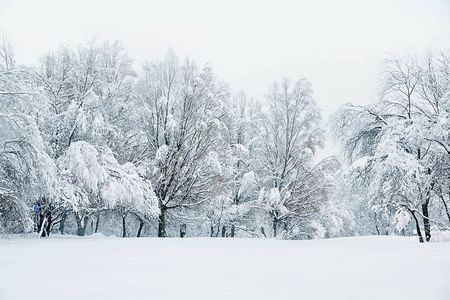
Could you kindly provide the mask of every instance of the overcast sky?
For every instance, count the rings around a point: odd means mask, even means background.
[[[0,26],[13,44],[17,62],[25,64],[36,64],[40,55],[57,48],[59,44],[84,42],[94,37],[100,39],[121,40],[138,67],[145,61],[161,59],[170,47],[179,57],[191,57],[200,64],[210,63],[218,76],[228,82],[232,91],[245,90],[248,96],[262,97],[273,80],[287,77],[295,80],[301,76],[306,77],[313,85],[315,97],[326,116],[346,102],[367,103],[374,99],[379,64],[389,51],[403,54],[420,52],[432,47],[450,47],[450,0],[424,1],[413,0],[341,1],[205,1],[150,1],[88,0],[66,1],[56,0],[22,1],[0,0]]]

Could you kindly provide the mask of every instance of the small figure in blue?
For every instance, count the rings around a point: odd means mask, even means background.
[[[39,204],[38,202],[34,202],[33,210],[34,214],[34,231],[37,232],[39,231],[39,227],[38,229],[39,223],[39,217],[40,219],[39,213],[40,209],[39,208]]]

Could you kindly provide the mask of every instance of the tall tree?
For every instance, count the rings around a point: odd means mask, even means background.
[[[62,179],[63,197],[70,206],[76,217],[78,234],[84,236],[89,217],[111,207],[101,192],[102,185],[110,183],[115,173],[108,172],[105,168],[111,168],[113,164],[117,170],[122,168],[122,184],[127,172],[123,168],[132,169],[125,164],[129,157],[129,149],[125,146],[130,126],[126,112],[133,94],[135,72],[131,69],[132,61],[125,53],[120,43],[105,42],[101,44],[93,41],[77,48],[62,46],[58,52],[47,54],[42,60],[41,70],[38,74],[45,96],[50,104],[51,109],[42,124],[41,129],[50,145],[50,153],[54,160],[58,162]],[[143,178],[132,177],[135,182],[129,184],[139,185]],[[130,202],[142,201],[142,197],[126,200]],[[105,161],[101,159],[109,154],[112,158]],[[84,181],[86,176],[93,181]],[[113,159],[118,159],[122,165],[118,162]]]
[[[323,133],[319,126],[321,118],[319,109],[312,96],[311,84],[306,79],[300,79],[294,85],[285,79],[279,84],[275,82],[268,96],[270,107],[268,114],[262,114],[258,123],[258,135],[254,150],[255,160],[255,166],[263,188],[260,194],[260,200],[264,209],[271,218],[272,235],[276,238],[280,225],[285,234],[294,235],[319,209],[326,199],[326,185],[319,166],[314,164],[313,156],[317,149],[323,145]]]
[[[220,158],[221,148],[226,146],[223,140],[223,136],[226,129],[221,119],[224,114],[222,110],[224,106],[223,102],[228,93],[226,86],[216,80],[209,66],[199,69],[188,59],[181,67],[178,63],[178,59],[170,52],[166,59],[160,63],[147,64],[144,69],[144,77],[140,83],[140,98],[142,105],[142,119],[143,129],[146,135],[146,147],[144,152],[148,159],[142,161],[152,170],[148,177],[152,179],[154,189],[158,199],[160,211],[158,230],[158,237],[166,237],[166,215],[169,210],[185,208],[193,208],[213,198],[224,186],[225,171],[222,167]]]
[[[57,192],[56,168],[46,152],[46,147],[37,125],[41,113],[46,110],[46,102],[39,94],[35,80],[30,69],[15,64],[13,51],[3,35],[0,45],[0,172],[0,212],[1,216],[0,227],[5,231],[29,231],[31,223],[29,209],[33,203],[44,197],[53,197]]]

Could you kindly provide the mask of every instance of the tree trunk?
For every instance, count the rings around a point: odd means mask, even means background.
[[[261,227],[260,230],[264,237],[267,238],[267,237],[265,233],[264,227]]]
[[[45,230],[47,235],[48,236],[49,236],[53,225],[53,220],[51,212],[48,212],[47,215],[47,225]]]
[[[51,212],[46,212],[45,214],[41,213],[39,213],[38,218],[38,232],[40,233],[40,237],[46,237],[50,235],[50,232],[53,225],[53,220]]]
[[[165,231],[166,223],[166,208],[162,206],[160,216],[159,215],[158,227],[158,237],[166,237],[166,229]]]
[[[39,237],[43,237],[47,236],[45,234],[44,226],[45,228],[45,223],[47,222],[47,218],[44,217],[40,225]]]
[[[122,222],[123,232],[122,237],[125,238],[126,236],[126,214],[122,214]]]
[[[38,215],[38,219],[37,232],[39,233],[39,237],[46,237],[46,233],[44,229],[45,229],[45,222],[47,221],[45,217],[42,213],[39,213]]]
[[[234,224],[232,224],[231,229],[231,231],[230,235],[232,238],[235,237],[235,228]]]
[[[85,236],[86,226],[82,226],[77,224],[77,236]]]
[[[273,221],[273,237],[275,238],[277,235],[277,226],[278,220],[276,216],[274,216]]]
[[[60,234],[63,235],[64,235],[65,223],[67,214],[65,213],[63,213],[61,218],[60,225],[59,230],[60,228]]]
[[[447,203],[446,203],[443,195],[439,195],[439,197],[441,200],[444,206],[447,217],[450,223],[450,213]],[[450,198],[450,192],[449,194],[449,200]]]
[[[429,202],[429,197],[426,202],[423,204],[422,205],[423,221],[424,225],[425,237],[426,241],[429,242],[431,238],[431,232],[429,218],[428,206]]]
[[[94,232],[97,233],[98,231],[99,224],[100,218],[100,213],[97,213],[97,217],[96,224]]]
[[[137,237],[141,237],[142,230],[144,225],[144,221],[140,218],[139,219],[139,223],[140,221],[139,228],[137,233]]]
[[[430,202],[431,197],[431,193],[433,189],[434,185],[434,181],[429,188],[427,190],[425,202],[422,205],[423,222],[424,224],[425,238],[428,243],[431,239],[431,231],[430,224],[428,207]],[[428,169],[428,174],[431,174],[431,169]]]
[[[181,238],[185,237],[186,233],[186,231],[187,225],[185,224],[181,224],[180,227],[180,236]]]
[[[415,220],[417,233],[419,237],[419,242],[421,243],[425,242],[424,241],[421,231],[419,222],[416,216],[415,215],[414,211],[410,211],[414,219]]]
[[[77,235],[80,236],[85,236],[86,232],[86,228],[88,223],[87,217],[80,218],[78,215],[75,215],[76,219],[77,227]]]
[[[450,212],[447,205],[443,199],[444,207],[445,205],[445,210],[447,217],[450,223]]]
[[[214,235],[214,227],[215,226],[211,225],[210,232],[210,237],[213,237]]]
[[[222,237],[226,237],[226,228],[223,224],[221,234]]]

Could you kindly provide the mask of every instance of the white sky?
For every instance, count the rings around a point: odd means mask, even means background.
[[[326,116],[346,102],[367,103],[374,97],[379,64],[386,53],[395,51],[401,54],[420,52],[432,47],[450,47],[450,0],[432,0],[322,1],[243,1],[182,1],[154,1],[86,0],[68,1],[56,0],[22,1],[0,0],[0,26],[13,44],[18,63],[36,64],[40,55],[57,48],[60,43],[75,43],[84,42],[94,37],[100,39],[121,40],[138,67],[143,61],[161,59],[170,47],[182,58],[188,56],[200,64],[210,63],[218,76],[229,83],[232,91],[244,90],[251,97],[261,98],[272,81],[284,77],[295,79],[303,75],[313,84],[316,99]]]

